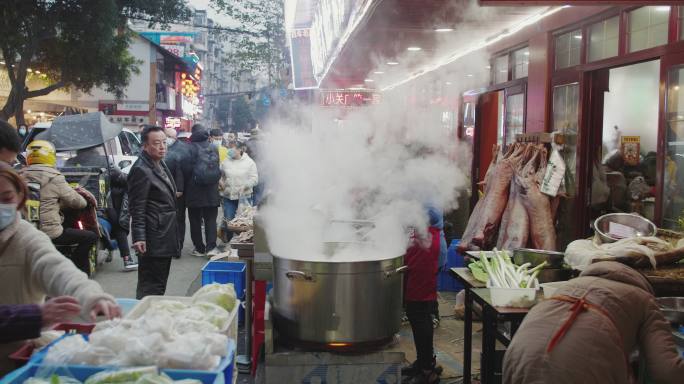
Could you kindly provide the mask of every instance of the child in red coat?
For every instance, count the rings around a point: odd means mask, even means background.
[[[438,383],[442,368],[436,365],[433,346],[433,329],[432,314],[437,298],[437,279],[438,261],[440,249],[440,236],[439,229],[435,227],[429,227],[426,234],[421,234],[416,231],[411,237],[411,243],[406,252],[405,263],[408,267],[405,279],[405,299],[406,313],[412,329],[417,356],[417,361],[401,372],[409,377],[403,383],[420,384]]]

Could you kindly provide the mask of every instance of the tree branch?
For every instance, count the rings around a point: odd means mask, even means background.
[[[3,56],[8,74],[9,79],[11,84],[13,85],[16,80],[15,74],[13,69],[12,68],[14,63],[14,59],[9,52],[11,52],[7,49],[3,48],[2,50]]]
[[[27,92],[25,98],[27,99],[42,96],[44,96],[56,90],[65,86],[66,85],[64,82],[60,81],[58,82],[50,85],[42,89]]]

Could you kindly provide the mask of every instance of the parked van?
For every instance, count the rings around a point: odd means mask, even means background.
[[[118,136],[106,143],[105,147],[108,155],[119,168],[125,171],[136,161],[141,151],[142,147],[140,139],[136,133],[127,128],[123,128]],[[31,141],[33,141],[38,134],[50,128],[51,122],[40,122],[31,127],[22,145],[22,155],[25,155],[26,148]],[[64,156],[73,157],[66,152]]]

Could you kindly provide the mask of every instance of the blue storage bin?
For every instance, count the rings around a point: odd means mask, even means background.
[[[125,317],[127,313],[135,307],[140,301],[140,300],[125,298],[116,298],[117,304],[121,307],[122,311],[122,317]]]
[[[217,384],[232,383],[235,355],[236,357],[236,343],[230,339],[227,346],[228,352],[227,356],[222,359],[218,368],[214,371],[185,370],[177,369],[162,369],[161,371],[174,380],[191,379],[199,380],[204,384]],[[33,356],[28,364],[21,368],[10,373],[0,380],[0,384],[21,384],[27,379],[36,375],[42,367],[42,362],[47,352],[50,347],[69,335],[64,335],[44,349]],[[128,368],[130,367],[118,367],[75,365],[56,367],[53,373],[60,375],[73,377],[82,382],[92,375],[102,371]]]
[[[454,239],[449,246],[447,252],[447,264],[445,270],[439,272],[437,286],[438,284],[438,291],[448,291],[457,292],[463,289],[463,286],[454,278],[449,274],[449,269],[453,268],[464,267],[464,260],[462,255],[457,250],[457,248],[460,243],[460,239]]]
[[[202,268],[202,286],[214,283],[233,283],[238,298],[243,298],[245,293],[246,266],[244,262],[210,261]]]

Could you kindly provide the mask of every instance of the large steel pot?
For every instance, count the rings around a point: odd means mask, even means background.
[[[353,262],[303,261],[274,256],[273,264],[274,272],[273,303],[274,324],[280,335],[290,340],[322,345],[336,346],[371,343],[389,339],[399,330],[402,306],[403,262],[403,255],[382,260]]]

